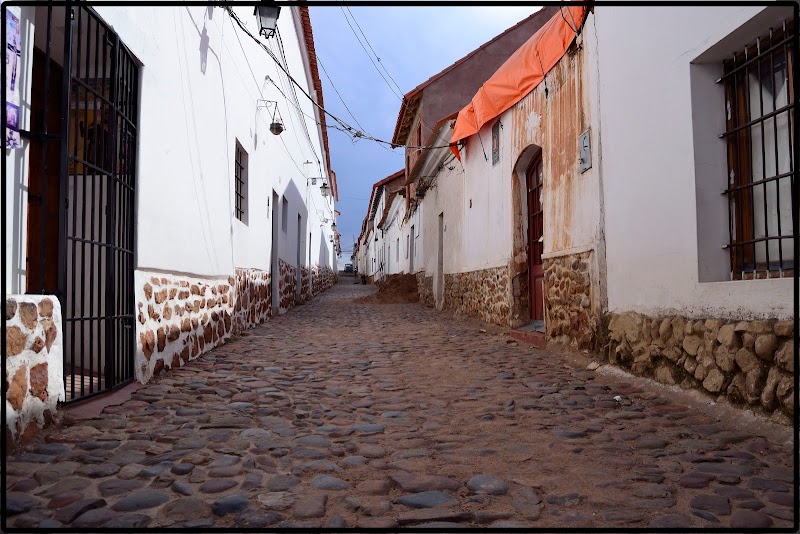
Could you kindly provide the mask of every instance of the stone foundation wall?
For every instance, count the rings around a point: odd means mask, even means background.
[[[311,271],[306,267],[301,267],[301,297],[303,301],[308,301],[313,297],[311,279]]]
[[[32,295],[10,295],[5,298],[6,327],[5,331],[6,353],[5,399],[6,405],[6,437],[8,445],[18,441],[25,443],[31,440],[46,423],[52,422],[58,402],[66,400],[63,376],[63,338],[61,330],[62,319],[59,300],[54,296]]]
[[[545,314],[546,336],[548,340],[577,349],[597,350],[598,334],[601,325],[600,314],[593,310],[593,286],[590,267],[591,251],[582,253],[543,260],[544,272]]]
[[[338,279],[338,275],[330,267],[326,266],[322,267],[316,266],[312,268],[312,289],[313,297],[335,285]]]
[[[463,273],[445,274],[444,279],[444,287],[443,308],[481,318],[484,321],[507,326],[511,325],[512,294],[509,279],[508,266],[494,268]]]
[[[416,274],[417,285],[420,297],[419,302],[424,305],[430,307],[435,307],[435,301],[433,289],[433,276],[425,276],[425,271],[421,271]]]
[[[264,322],[272,315],[271,282],[270,272],[257,269],[248,269],[236,268],[236,287],[234,311],[234,333],[239,333]]]
[[[279,271],[280,275],[279,282],[279,308],[278,312],[281,316],[283,314],[295,305],[296,295],[296,283],[297,277],[296,268],[292,266],[283,260],[279,258]]]
[[[211,280],[136,271],[135,276],[137,307],[137,349],[135,369],[136,377],[143,384],[166,368],[178,367],[225,341],[233,333],[234,303],[236,290],[233,276],[222,280]]]
[[[758,320],[750,321],[729,321],[714,319],[697,320],[674,316],[666,317],[651,317],[632,312],[608,315],[608,340],[602,351],[611,363],[627,368],[636,375],[649,377],[666,384],[677,384],[686,389],[696,389],[737,404],[775,415],[776,420],[789,424],[793,414],[794,398],[793,382],[794,364],[793,321]]]

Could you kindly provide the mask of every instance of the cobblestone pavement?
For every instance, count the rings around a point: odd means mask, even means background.
[[[8,525],[45,527],[264,527],[271,526],[388,527],[403,526],[582,527],[744,527],[791,526],[792,506],[791,431],[738,415],[721,422],[699,400],[617,373],[587,371],[581,357],[543,352],[510,341],[500,328],[413,305],[356,304],[349,299],[374,290],[345,279],[319,298],[265,324],[136,391],[128,402],[106,408],[102,416],[48,431],[40,442],[8,459]],[[749,427],[768,429],[759,437]]]

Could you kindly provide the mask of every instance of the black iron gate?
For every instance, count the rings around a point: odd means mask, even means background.
[[[116,35],[92,9],[78,2],[67,6],[37,8],[37,26],[39,32],[33,78],[43,83],[38,99],[32,98],[33,125],[42,130],[30,134],[32,150],[30,184],[40,180],[38,206],[29,216],[28,273],[28,292],[51,292],[54,280],[63,315],[64,371],[67,401],[82,399],[132,380],[135,339],[133,278],[135,237],[135,165],[138,106],[138,64]],[[47,222],[46,214],[56,209],[46,203],[54,190],[58,191],[58,228]],[[45,243],[57,240],[58,246],[58,266],[49,265]],[[63,41],[53,38],[63,30]]]

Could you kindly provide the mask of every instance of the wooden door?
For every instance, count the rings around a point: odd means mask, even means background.
[[[61,123],[62,69],[56,62],[50,59],[38,48],[34,47],[31,90],[31,129],[34,133],[30,139],[28,190],[27,249],[27,293],[58,293],[58,275],[59,261],[45,261],[59,250],[59,190],[61,157],[59,132]],[[49,61],[49,79],[45,77]]]
[[[544,291],[543,284],[544,272],[542,262],[543,240],[543,212],[542,207],[543,175],[541,155],[536,155],[526,171],[528,232],[528,255],[530,304],[531,321],[540,321],[544,319]]]

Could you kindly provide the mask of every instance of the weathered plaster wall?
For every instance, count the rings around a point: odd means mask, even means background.
[[[55,416],[57,403],[66,400],[63,377],[63,339],[61,329],[61,311],[58,299],[53,296],[31,295],[10,295],[5,298],[5,311],[6,327],[5,331],[6,349],[5,360],[6,364],[5,389],[7,443],[17,440],[25,442],[33,438],[40,429]]]

